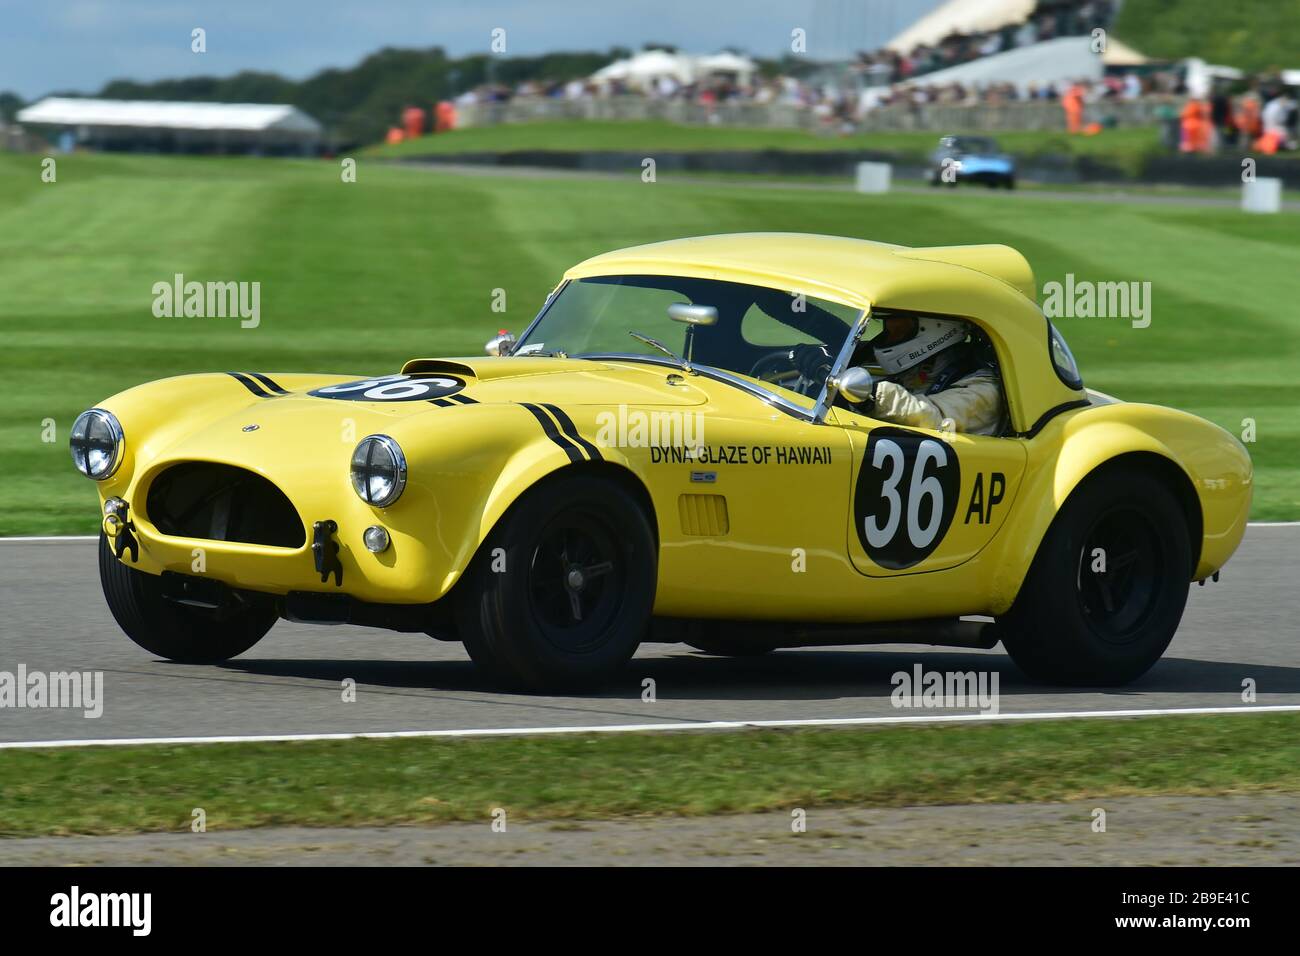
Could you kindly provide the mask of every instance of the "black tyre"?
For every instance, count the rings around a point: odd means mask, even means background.
[[[106,537],[101,533],[99,549],[99,572],[104,595],[113,617],[131,640],[152,654],[180,663],[209,664],[228,660],[251,648],[268,632],[279,617],[271,601],[248,604],[236,609],[219,611],[176,603],[164,597],[160,578],[129,567],[113,555]]]
[[[657,555],[654,535],[646,512],[632,495],[610,480],[591,475],[558,475],[538,485],[511,507],[482,545],[458,598],[459,631],[472,658],[495,680],[534,691],[588,689],[606,682],[624,667],[647,633],[657,580]]]
[[[1089,478],[1071,494],[1045,536],[1013,608],[998,624],[1003,644],[1015,663],[1032,679],[1066,685],[1121,685],[1140,677],[1161,657],[1177,629],[1185,606],[1193,568],[1187,520],[1172,492],[1156,477],[1138,470],[1115,468]]]
[[[1008,176],[1004,181],[1005,188],[1009,190],[1014,190],[1016,185],[1016,181],[1014,176]]]

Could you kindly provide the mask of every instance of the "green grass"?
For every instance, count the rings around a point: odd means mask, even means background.
[[[705,815],[841,805],[870,807],[1056,801],[1138,795],[1300,791],[1300,716],[1262,714],[878,729],[773,731],[519,738],[369,740],[0,751],[0,836],[186,830],[194,808],[205,810],[209,830],[281,825],[358,826],[454,821],[489,822],[493,808],[505,808],[509,819],[589,819],[652,815]]]
[[[678,124],[661,121],[607,121],[586,120],[521,123],[463,129],[391,145],[385,144],[368,148],[366,155],[391,158],[481,152],[512,152],[530,150],[549,150],[567,152],[630,151],[652,156],[659,152],[735,151],[773,149],[797,151],[883,150],[916,157],[928,155],[937,145],[938,133],[905,131],[835,135],[797,130],[745,128]],[[1111,157],[1126,165],[1143,156],[1162,152],[1153,126],[1108,130],[1096,136],[1069,136],[1064,133],[1013,131],[993,134],[1002,148],[1022,156],[1053,155]]]
[[[1113,33],[1149,57],[1175,60],[1191,56],[1200,57],[1210,63],[1229,65],[1250,72],[1275,72],[1300,63],[1300,7],[1295,0],[1236,0],[1229,4],[1218,0],[1130,0],[1121,6]]]
[[[1234,210],[1091,204],[1061,200],[1015,201],[979,190],[870,196],[824,191],[640,182],[638,166],[624,181],[463,176],[361,161],[358,183],[342,185],[336,163],[100,156],[62,157],[54,185],[40,182],[39,156],[0,155],[0,323],[4,336],[0,445],[5,480],[0,486],[0,534],[92,533],[98,524],[91,487],[70,467],[66,433],[76,413],[131,384],[201,370],[318,371],[365,374],[395,371],[408,357],[476,353],[500,325],[521,329],[566,267],[603,250],[681,236],[747,230],[786,230],[863,237],[913,245],[1006,242],[1028,256],[1040,284],[1072,272],[1080,279],[1152,281],[1154,309],[1151,327],[1135,331],[1125,320],[1061,320],[1090,385],[1124,398],[1180,406],[1240,433],[1244,417],[1257,420],[1255,518],[1300,518],[1300,428],[1294,386],[1300,355],[1300,234],[1294,214],[1251,218]],[[152,285],[179,272],[192,279],[262,282],[262,326],[246,330],[230,319],[164,319],[151,315]],[[490,311],[495,288],[507,289],[507,314]],[[42,422],[49,417],[57,424],[56,442],[42,442]]]

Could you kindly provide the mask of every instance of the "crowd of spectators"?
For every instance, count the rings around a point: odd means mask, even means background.
[[[926,74],[1058,37],[1089,35],[1095,29],[1109,29],[1116,9],[1111,0],[1041,0],[1024,22],[1005,25],[995,30],[969,34],[953,33],[933,44],[921,44],[905,54],[887,49],[858,54],[858,68],[878,83],[894,84],[910,82]]]
[[[925,82],[925,77],[943,69],[1059,37],[1091,35],[1095,29],[1110,29],[1118,5],[1112,0],[1040,0],[1025,21],[971,34],[953,33],[937,42],[920,45],[905,53],[887,49],[860,53],[835,76],[824,70],[801,75],[762,76],[756,71],[746,78],[717,72],[687,83],[666,74],[640,81],[585,78],[529,81],[518,85],[489,84],[464,92],[455,101],[456,106],[507,102],[517,97],[581,100],[634,95],[656,100],[680,100],[709,107],[719,103],[780,104],[812,111],[825,126],[851,132],[869,111],[890,106],[957,105],[994,105],[1017,102],[1051,101],[1062,106],[1070,132],[1097,132],[1102,126],[1087,115],[1098,104],[1157,96],[1168,100],[1183,99],[1185,106],[1166,108],[1166,134],[1170,147],[1199,153],[1261,139],[1276,149],[1295,149],[1295,107],[1282,86],[1265,81],[1249,83],[1249,90],[1232,99],[1222,87],[1203,97],[1186,88],[1186,71],[1177,67],[1133,69],[1115,75],[1038,84]]]
[[[970,34],[954,33],[935,43],[919,45],[904,55],[888,49],[859,53],[848,67],[847,82],[829,82],[823,77],[756,77],[745,84],[723,73],[683,83],[665,75],[636,85],[620,79],[598,82],[588,79],[529,81],[514,88],[501,84],[487,84],[460,94],[456,105],[505,102],[517,97],[540,97],[571,100],[639,94],[653,99],[676,99],[707,104],[728,101],[782,103],[816,109],[821,113],[847,119],[872,106],[902,101],[955,103],[998,102],[1015,99],[1059,98],[1067,84],[1022,92],[1011,84],[969,85],[956,84],[926,85],[915,82],[928,73],[1056,37],[1087,35],[1097,28],[1109,28],[1116,8],[1112,0],[1041,0],[1026,20],[990,31]],[[1176,92],[1177,76],[1100,83],[1090,95],[1135,97],[1148,92]]]

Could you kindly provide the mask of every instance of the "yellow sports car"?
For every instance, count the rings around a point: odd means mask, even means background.
[[[1123,402],[1086,390],[1065,341],[1035,303],[1034,275],[1022,255],[1002,245],[918,248],[789,233],[687,238],[603,254],[571,268],[520,337],[498,336],[484,358],[416,358],[380,377],[232,371],[172,378],[125,390],[78,417],[70,442],[76,468],[96,481],[103,507],[100,572],[109,609],[128,636],[150,652],[180,662],[218,662],[250,649],[279,619],[385,627],[463,642],[474,660],[503,683],[539,690],[591,686],[618,672],[643,640],[683,642],[714,654],[750,654],[785,646],[910,642],[1005,649],[1033,679],[1073,684],[1114,684],[1138,678],[1161,656],[1179,625],[1190,582],[1216,576],[1245,533],[1253,468],[1241,443],[1219,427],[1179,410]],[[900,320],[922,328],[959,328],[995,414],[976,434],[950,419],[919,425],[873,417],[883,375],[881,330]]]

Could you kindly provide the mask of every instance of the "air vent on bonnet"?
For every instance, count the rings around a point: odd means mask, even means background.
[[[472,367],[464,363],[443,359],[414,359],[405,363],[401,370],[402,374],[410,375],[429,374],[450,374],[473,378],[476,374]]]

